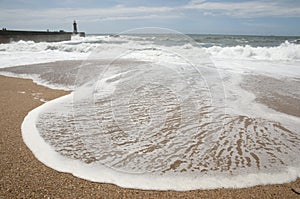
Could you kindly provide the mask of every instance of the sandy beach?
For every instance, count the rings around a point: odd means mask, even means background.
[[[59,172],[47,167],[37,160],[23,142],[20,128],[23,120],[28,112],[46,101],[52,100],[69,92],[64,91],[54,90],[41,86],[37,85],[30,80],[0,76],[1,104],[1,136],[0,143],[1,155],[0,170],[1,168],[0,183],[0,198],[300,198],[292,189],[300,189],[300,180],[291,183],[276,185],[257,186],[249,188],[235,189],[199,190],[182,192],[172,191],[149,191],[130,189],[126,189],[110,184],[96,183],[77,178],[69,174]]]

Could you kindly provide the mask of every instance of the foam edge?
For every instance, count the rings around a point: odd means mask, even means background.
[[[277,184],[287,183],[296,180],[300,175],[300,168],[290,167],[284,171],[276,174],[260,173],[245,174],[237,176],[227,177],[209,176],[205,177],[201,176],[186,176],[168,175],[134,174],[117,171],[99,163],[95,163],[87,164],[80,161],[65,157],[56,152],[40,135],[36,127],[36,122],[40,113],[45,109],[72,96],[74,94],[72,93],[45,103],[29,112],[25,117],[21,127],[23,140],[27,146],[38,160],[49,167],[60,172],[69,173],[80,178],[95,182],[104,183],[111,183],[126,188],[131,188],[147,190],[167,190],[184,191],[200,189],[240,188],[250,187],[258,185]]]

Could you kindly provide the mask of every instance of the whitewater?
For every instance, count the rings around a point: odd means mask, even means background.
[[[284,37],[201,35],[179,35],[172,32],[168,34],[132,35],[127,33],[119,36],[101,35],[90,35],[84,38],[73,37],[71,41],[49,43],[43,42],[39,43],[21,41],[9,44],[0,44],[0,74],[9,76],[33,79],[36,83],[52,88],[70,90],[70,94],[45,103],[28,113],[22,124],[22,134],[25,143],[37,158],[46,165],[58,171],[71,173],[75,176],[96,182],[113,183],[123,187],[162,190],[182,190],[248,187],[263,184],[287,183],[300,176],[300,160],[297,156],[300,152],[300,109],[300,46],[298,37]]]

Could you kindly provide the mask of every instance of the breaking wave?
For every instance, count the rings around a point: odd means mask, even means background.
[[[150,41],[143,38],[128,36],[113,37],[109,36],[88,36],[85,38],[74,38],[70,41],[49,43],[45,42],[36,43],[31,41],[20,41],[8,44],[0,44],[0,51],[1,59],[0,63],[1,67],[7,67],[27,64],[42,63],[61,60],[85,59],[90,53],[97,49],[104,51],[108,51],[118,46],[119,48],[131,46],[132,49],[144,49],[146,46],[154,52],[160,49],[159,38],[150,40]],[[180,44],[173,45],[167,44],[169,49],[180,48],[184,51],[188,50],[197,54],[198,48],[203,49],[214,58],[239,59],[267,60],[274,61],[279,60],[300,61],[300,44],[286,41],[278,46],[268,47],[253,47],[249,44],[245,45],[229,46],[222,46],[212,43],[208,45],[211,47],[203,47],[203,43],[197,43],[196,45],[192,45],[187,42]]]

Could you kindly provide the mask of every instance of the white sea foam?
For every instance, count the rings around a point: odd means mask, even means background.
[[[96,182],[111,183],[124,187],[144,189],[167,190],[176,190],[180,191],[198,189],[232,188],[239,188],[253,186],[259,184],[263,185],[267,184],[282,183],[286,183],[294,180],[298,177],[300,177],[300,171],[299,167],[288,166],[281,170],[275,172],[273,171],[256,171],[252,173],[239,172],[239,175],[226,175],[218,172],[214,175],[199,175],[199,173],[190,173],[186,174],[176,173],[169,173],[165,174],[157,173],[130,173],[117,170],[114,168],[106,166],[101,161],[88,163],[68,157],[62,155],[53,148],[45,139],[40,136],[40,132],[35,125],[40,114],[41,114],[46,110],[58,108],[56,104],[64,104],[69,102],[74,97],[70,94],[46,103],[28,113],[22,125],[22,132],[23,138],[26,144],[32,151],[36,157],[38,159],[46,165],[58,171],[70,173],[78,177]]]

